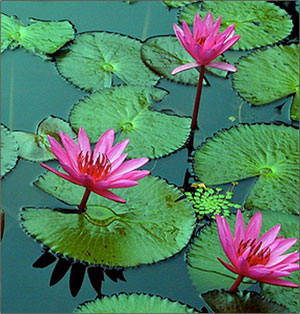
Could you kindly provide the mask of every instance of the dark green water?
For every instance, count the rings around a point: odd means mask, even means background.
[[[41,246],[26,235],[20,227],[19,217],[19,209],[26,206],[41,207],[59,207],[61,202],[39,190],[31,184],[45,170],[38,164],[20,159],[14,171],[6,175],[2,183],[2,206],[6,213],[5,233],[3,238],[1,271],[2,291],[2,313],[71,313],[77,305],[85,301],[94,299],[96,295],[86,277],[78,296],[74,298],[69,293],[68,274],[55,286],[49,288],[49,281],[54,265],[41,269],[35,269],[31,265],[41,255]],[[86,93],[70,85],[59,76],[53,63],[47,62],[26,52],[22,48],[14,51],[5,51],[1,60],[1,87],[2,121],[9,129],[35,132],[39,122],[51,114],[66,119],[73,104],[83,97]],[[141,1],[132,5],[118,1],[1,1],[1,11],[9,15],[15,15],[27,24],[27,17],[49,20],[69,19],[75,26],[78,33],[88,31],[102,30],[120,33],[144,40],[154,35],[173,34],[172,24],[176,22],[178,9],[169,10],[159,1]],[[219,130],[241,122],[270,122],[279,121],[288,123],[288,104],[279,112],[275,107],[286,101],[290,103],[291,99],[278,101],[260,108],[252,107],[237,96],[231,85],[231,77],[224,79],[214,77],[208,74],[207,78],[212,86],[204,88],[198,122],[200,128],[196,135],[196,146],[200,145],[204,139]],[[204,305],[189,278],[183,252],[167,260],[153,265],[129,269],[124,272],[127,282],[113,282],[107,278],[102,285],[102,294],[109,294],[121,292],[143,292],[158,295],[182,302],[199,309]],[[153,105],[157,109],[171,109],[179,115],[191,116],[196,87],[184,86],[162,79],[158,85],[171,92],[161,103]],[[187,149],[182,149],[176,153],[148,164],[147,169],[154,167],[152,174],[166,179],[171,183],[182,187],[187,166]],[[249,188],[249,181],[237,186],[235,197],[236,202],[243,200]],[[226,52],[229,61],[238,59],[240,53]],[[230,121],[230,116],[236,117],[235,123]]]

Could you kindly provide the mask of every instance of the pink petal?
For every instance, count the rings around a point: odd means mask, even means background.
[[[271,253],[271,257],[267,265],[269,267],[277,267],[279,263],[280,264],[284,264],[295,263],[299,261],[299,254],[297,251],[295,252],[284,255],[278,256],[277,254],[274,258]]]
[[[222,48],[219,52],[219,54],[222,54],[229,49],[239,40],[241,36],[240,35],[236,35],[238,36],[235,36],[231,38],[227,41],[226,42]]]
[[[238,274],[238,272],[234,267],[229,264],[225,262],[220,258],[218,257],[217,259],[229,270],[237,274]]]
[[[243,217],[240,210],[238,210],[236,218],[235,227],[234,241],[235,245],[235,247],[236,251],[242,239],[243,240],[244,238],[244,231],[245,233],[244,222]]]
[[[94,149],[93,156],[94,160],[96,160],[97,159],[99,154],[105,154],[109,153],[112,147],[114,140],[114,129],[110,129],[106,131],[105,131],[99,139]]]
[[[184,65],[178,67],[173,70],[172,69],[171,75],[174,75],[180,72],[184,71],[197,67],[202,66],[199,63],[195,62],[190,62],[192,63],[188,63]]]
[[[112,148],[108,153],[107,151],[107,156],[112,164],[116,159],[120,157],[126,148],[130,140],[128,139],[126,139],[117,144],[113,147]]]
[[[287,287],[298,288],[300,287],[296,284],[292,282],[280,279],[275,279],[277,278],[272,279],[264,278],[264,279],[260,281],[262,282],[274,285]]]
[[[94,192],[97,194],[114,201],[122,203],[126,203],[126,201],[120,197],[113,193],[107,190],[103,190],[93,189],[93,193]]]
[[[128,155],[127,153],[125,154],[124,154],[119,157],[113,162],[111,164],[111,173],[115,170],[124,162]],[[109,178],[109,175],[106,177]]]
[[[186,40],[190,43],[194,42],[193,41],[193,37],[188,25],[187,24],[185,21],[182,21],[183,30],[185,39]]]
[[[279,265],[274,267],[274,270],[278,271],[278,270],[282,271],[286,271],[291,272],[299,270],[299,264],[281,264]]]
[[[218,69],[226,71],[235,72],[237,71],[237,68],[230,64],[221,62],[213,62],[208,64],[207,63],[206,67],[218,68]]]
[[[268,269],[264,267],[258,267],[252,266],[254,267],[250,267],[248,274],[249,277],[255,280],[261,281],[260,280],[260,279],[265,277],[273,273],[273,270]]]
[[[262,220],[262,216],[260,212],[257,212],[251,219],[249,222],[249,223],[245,232],[245,239],[246,241],[250,239],[251,240],[257,239],[259,236],[260,231],[261,227]]]
[[[226,250],[226,251],[224,250],[228,258],[232,264],[233,265],[236,267],[237,267],[237,255],[235,249],[233,245],[233,242],[226,237],[225,236]]]
[[[64,146],[65,150],[70,162],[70,164],[74,169],[78,169],[78,156],[80,152],[80,149],[72,138],[66,134],[62,132],[59,132],[61,140]]]
[[[204,17],[203,21],[206,25],[209,31],[210,31],[210,29],[213,25],[213,16],[211,12],[208,12],[206,16]]]
[[[247,260],[245,259],[241,256],[239,256],[237,260],[237,267],[239,274],[246,276],[250,277],[249,276],[250,270]]]
[[[137,159],[133,159],[125,162],[119,167],[114,171],[111,172],[107,178],[107,179],[112,180],[113,180],[113,178],[129,172],[132,170],[134,170],[146,164],[149,160],[148,158],[139,158]]]
[[[173,24],[173,29],[177,37],[178,34],[181,34],[183,36],[184,35],[183,31],[177,24]]]
[[[277,236],[280,230],[281,226],[279,223],[278,225],[277,225],[273,227],[262,236],[259,241],[262,242],[262,246],[261,249],[262,249],[269,246],[269,245],[273,243]]]
[[[117,180],[113,182],[110,182],[110,188],[123,188],[132,187],[138,185],[138,182],[131,180]]]
[[[199,38],[201,31],[202,22],[200,17],[198,12],[197,14],[196,12],[193,25],[193,36],[194,40],[198,38]]]
[[[82,127],[80,126],[79,132],[78,135],[78,142],[80,150],[84,152],[84,154],[85,156],[87,152],[91,157],[91,151],[90,142],[88,137],[86,133]]]
[[[48,135],[48,140],[51,146],[51,148],[52,152],[61,164],[63,163],[66,164],[70,164],[69,158],[68,157],[65,151],[61,146],[53,137],[49,136]]]
[[[221,25],[222,17],[223,16],[219,16],[216,21],[214,25],[211,29],[211,31],[214,36],[215,37],[216,37],[219,31]]]
[[[297,242],[299,240],[296,238],[291,238],[289,239],[280,239],[280,241],[276,247],[277,248],[272,249],[270,248],[272,255],[280,255],[285,252]],[[277,239],[275,242],[276,243]]]
[[[124,179],[135,180],[139,180],[149,175],[150,173],[150,171],[146,170],[136,170],[138,171],[133,171],[129,172],[126,174],[124,174],[119,177],[115,177],[114,181],[115,180],[120,178]]]

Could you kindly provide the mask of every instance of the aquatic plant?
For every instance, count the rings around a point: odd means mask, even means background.
[[[50,136],[48,138],[53,153],[56,157],[67,174],[58,171],[42,163],[41,165],[50,171],[71,182],[86,188],[84,195],[81,202],[78,207],[82,211],[84,210],[91,191],[104,197],[115,201],[124,203],[126,201],[107,189],[118,188],[125,188],[134,186],[138,184],[136,181],[150,174],[149,170],[143,170],[137,171],[135,170],[148,162],[147,158],[134,159],[124,162],[128,154],[122,154],[128,144],[129,139],[124,140],[113,147],[114,137],[114,129],[107,130],[100,138],[92,152],[87,134],[81,126],[78,134],[78,146],[70,136],[60,131],[60,136],[64,149],[60,145],[55,139]]]
[[[211,62],[214,60],[236,43],[239,39],[240,35],[233,36],[235,31],[235,24],[230,25],[224,32],[220,33],[219,32],[222,17],[220,15],[214,24],[212,13],[211,15],[210,11],[202,21],[198,13],[195,15],[193,27],[193,35],[191,32],[186,22],[182,20],[183,30],[178,25],[173,24],[174,31],[178,39],[187,52],[194,58],[196,62],[191,62],[176,68],[170,74],[174,74],[193,68],[200,67],[200,72],[197,90],[191,127],[194,131],[197,127],[197,119],[203,82],[205,67],[217,68],[223,70],[235,72],[237,70],[233,65],[222,62]]]
[[[292,272],[299,269],[299,253],[295,252],[284,255],[281,254],[285,252],[297,242],[297,238],[292,238],[286,239],[282,237],[277,237],[281,227],[280,223],[276,225],[268,231],[260,238],[259,237],[262,221],[262,215],[258,211],[250,220],[246,230],[245,231],[243,217],[240,210],[238,210],[235,226],[235,233],[233,237],[229,226],[225,218],[216,215],[217,227],[220,240],[223,249],[232,265],[224,261],[218,257],[218,259],[227,269],[239,275],[230,289],[231,292],[235,292],[245,276],[258,281],[274,285],[296,288],[300,287],[292,282],[278,278],[281,277],[290,276]]]

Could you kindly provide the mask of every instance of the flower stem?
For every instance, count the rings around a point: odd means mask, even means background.
[[[79,209],[79,213],[81,213],[85,211],[86,204],[88,199],[91,192],[90,190],[86,188],[85,192],[81,201],[81,202],[78,207]]]
[[[197,88],[197,92],[194,105],[193,117],[192,118],[191,129],[194,130],[198,129],[197,123],[197,119],[200,103],[201,94],[202,90],[204,74],[205,70],[205,66],[201,66],[200,68],[200,72],[199,77]]]
[[[236,292],[236,291],[238,287],[242,281],[244,277],[243,275],[239,275],[232,286],[229,291],[232,292]]]

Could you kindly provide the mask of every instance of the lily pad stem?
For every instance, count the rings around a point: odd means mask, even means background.
[[[86,204],[88,199],[91,192],[87,187],[85,191],[85,192],[81,201],[81,202],[78,207],[79,209],[79,213],[81,213],[85,211]]]
[[[197,88],[197,92],[194,105],[194,110],[192,119],[191,128],[193,131],[197,129],[198,129],[197,123],[197,119],[200,103],[201,94],[202,90],[204,74],[205,70],[205,66],[201,66],[200,68],[200,72],[199,77]]]
[[[229,290],[231,292],[236,292],[236,291],[238,287],[242,281],[244,277],[243,275],[239,275],[232,286]]]

